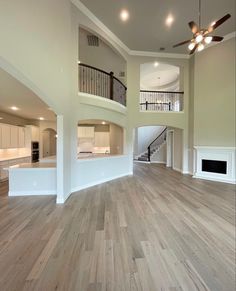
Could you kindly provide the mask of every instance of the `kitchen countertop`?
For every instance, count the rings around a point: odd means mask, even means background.
[[[50,156],[42,158],[39,159],[39,162],[42,163],[55,163],[56,161],[56,156],[54,155],[55,156]]]
[[[1,158],[0,157],[0,162],[7,161],[11,160],[25,158],[30,157],[32,156],[28,154],[26,155],[18,155],[9,157]]]
[[[6,170],[12,170],[29,169],[41,169],[56,168],[56,163],[22,163],[22,164],[11,166],[7,168],[4,169]]]

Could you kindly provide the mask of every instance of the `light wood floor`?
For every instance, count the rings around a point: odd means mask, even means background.
[[[0,197],[3,196],[7,196],[8,194],[9,187],[8,182],[9,181],[3,181],[5,182],[0,182]]]
[[[38,197],[16,198],[0,197],[0,291],[37,290],[41,291],[62,290],[90,291],[113,290],[174,291],[179,290],[195,291],[193,290],[234,291],[234,222],[235,186],[192,179],[159,165],[139,164],[135,164],[135,175],[113,181],[73,194],[64,206],[56,206],[54,197]]]

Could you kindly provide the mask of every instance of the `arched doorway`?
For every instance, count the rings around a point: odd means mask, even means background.
[[[42,156],[43,158],[47,157],[56,156],[57,138],[57,133],[54,129],[50,128],[46,128],[48,129],[43,130],[43,135],[42,152]]]

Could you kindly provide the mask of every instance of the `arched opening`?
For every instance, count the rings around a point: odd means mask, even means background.
[[[133,157],[135,162],[154,163],[167,165],[165,167],[169,167],[182,173],[183,167],[183,130],[178,128],[168,126],[158,125],[153,126],[144,126],[135,128],[134,133],[134,149],[133,151],[134,155]]]
[[[183,111],[183,74],[180,67],[165,63],[154,62],[150,63],[141,64],[140,69],[140,111],[160,111],[169,112],[171,111],[176,112]]]
[[[79,58],[78,62],[79,66],[79,91],[87,94],[94,95],[115,101],[125,106],[126,104],[126,60],[117,51],[117,50],[110,45],[100,36],[96,33],[81,27],[79,29]]]
[[[27,80],[17,72],[17,74],[11,74],[4,69],[0,68],[0,90],[1,94],[0,113],[0,187],[4,182],[5,195],[13,196],[40,195],[57,195],[57,170],[56,159],[51,161],[50,165],[41,163],[43,146],[42,142],[43,138],[43,129],[49,125],[56,129],[57,125],[57,117],[51,108],[33,90],[25,85],[28,81],[22,82],[18,80]],[[56,142],[54,142],[54,148],[56,148]],[[14,70],[10,67],[13,72]]]
[[[51,128],[48,128],[43,130],[43,135],[42,140],[43,138],[42,147],[42,154],[43,158],[50,157],[56,157],[56,148],[57,138],[57,134],[56,130],[55,130]]]
[[[119,155],[123,155],[124,149],[124,129],[118,125],[114,123],[108,121],[100,120],[95,120],[91,119],[89,120],[83,120],[79,121],[77,131],[77,136],[78,140],[77,149],[78,157],[79,159],[88,158],[94,158],[114,156]]]

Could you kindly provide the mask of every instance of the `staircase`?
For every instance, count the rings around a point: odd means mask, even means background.
[[[151,160],[152,155],[158,151],[159,151],[160,147],[165,143],[166,139],[166,134],[167,128],[166,128],[152,141],[148,147],[146,152],[140,156],[138,157],[138,161],[148,162],[152,161]]]
[[[144,161],[148,162],[149,160],[148,155],[148,151],[146,152],[139,157],[138,158],[139,161]],[[157,150],[158,149],[153,149],[152,151],[151,149],[150,155],[152,156]]]

